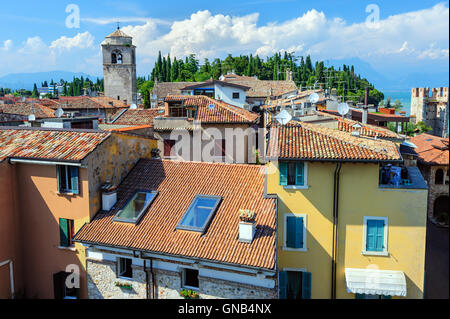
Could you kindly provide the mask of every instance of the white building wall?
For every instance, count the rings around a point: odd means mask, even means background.
[[[243,108],[246,103],[246,92],[243,90],[239,88],[228,86],[222,86],[216,83],[214,87],[215,91],[215,99],[219,100],[219,99],[227,103]],[[235,92],[239,93],[239,99],[233,99],[233,93]]]

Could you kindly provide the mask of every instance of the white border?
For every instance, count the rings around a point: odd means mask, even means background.
[[[307,215],[305,214],[285,213],[283,217],[283,221],[284,225],[283,226],[283,243],[282,250],[285,251],[299,251],[306,252],[307,250],[307,241],[306,243],[307,235]],[[290,217],[288,216],[301,217],[303,218],[303,247],[301,248],[295,248],[287,247],[286,244],[287,236],[286,238],[287,232],[287,217]]]
[[[385,256],[389,255],[387,247],[388,241],[388,217],[370,216],[364,216],[363,229],[363,247],[361,253],[364,255]],[[383,220],[385,223],[384,230],[384,234],[383,251],[375,252],[377,251],[366,251],[367,226],[367,221],[370,220]]]

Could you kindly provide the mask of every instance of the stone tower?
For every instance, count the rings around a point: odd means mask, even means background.
[[[102,44],[103,63],[104,83],[105,96],[123,101],[129,104],[136,103],[137,98],[136,75],[136,59],[135,54],[136,48],[132,42],[132,38],[121,31],[119,27],[117,30],[111,34],[107,36]]]

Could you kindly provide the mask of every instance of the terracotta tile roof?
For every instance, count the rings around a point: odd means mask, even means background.
[[[152,95],[155,94],[160,98],[164,98],[169,95],[180,95],[183,88],[188,85],[192,85],[198,83],[196,82],[156,82],[152,90]]]
[[[129,35],[125,34],[122,30],[118,29],[116,30],[105,38],[117,37],[121,37],[132,38]]]
[[[418,161],[430,165],[449,165],[449,138],[443,138],[424,133],[411,138],[411,142],[418,147],[414,150],[419,154]]]
[[[113,120],[113,124],[120,125],[149,125],[153,128],[153,118],[157,116],[164,116],[164,108],[153,108],[151,109],[128,109],[124,112],[117,118]]]
[[[259,80],[251,78],[245,79],[240,78],[236,79],[229,79],[225,78],[225,81],[249,87],[251,88],[246,92],[246,98],[253,97],[265,97],[275,95],[280,95],[284,93],[297,90],[297,87],[294,81],[281,81]]]
[[[55,118],[54,110],[46,106],[40,104],[24,103],[18,103],[14,104],[0,104],[0,110],[4,113],[14,114],[19,115],[23,115],[27,116],[33,113],[37,119],[50,118]]]
[[[218,84],[222,86],[227,86],[239,88],[244,90],[248,90],[249,88],[248,86],[244,86],[239,84],[228,81],[212,80],[208,80],[208,81],[197,83],[194,82],[181,89],[186,90],[190,90],[195,88],[204,87],[208,87],[213,86],[216,84]]]
[[[79,161],[83,159],[101,143],[112,134],[108,132],[72,130],[65,130],[34,128],[0,128],[0,162],[6,158],[24,158],[72,161]]]
[[[118,188],[118,203],[110,212],[100,212],[76,234],[75,240],[87,243],[112,246],[144,251],[189,257],[218,262],[270,269],[275,268],[275,224],[276,220],[275,199],[263,198],[264,186],[264,166],[214,163],[186,162],[141,159]],[[204,235],[198,232],[176,230],[176,226],[192,201],[197,194],[216,195],[223,197],[217,211]],[[113,222],[113,217],[137,189],[156,190],[160,192],[138,225]],[[238,242],[239,209],[249,209],[256,212],[256,236],[251,244]]]
[[[165,98],[165,102],[173,102],[177,101],[182,102],[187,106],[197,106],[197,112],[195,120],[200,121],[203,123],[256,123],[259,117],[258,113],[251,112],[239,107],[205,96],[198,95],[198,96],[179,95],[177,96],[169,96]],[[210,103],[215,105],[214,109],[209,109]]]
[[[317,125],[298,122],[284,126],[273,126],[270,131],[268,150],[268,158],[323,160],[380,161],[401,160],[401,156],[397,147],[393,142],[382,140],[376,140],[365,137],[355,137],[348,133],[331,129]]]
[[[124,108],[129,106],[123,102],[114,98],[106,97],[97,97],[80,96],[76,97],[58,97],[60,98],[52,101],[57,102],[48,106],[56,110],[60,105],[63,110],[78,109],[95,109]]]

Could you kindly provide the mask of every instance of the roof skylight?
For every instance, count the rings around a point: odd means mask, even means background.
[[[124,222],[137,224],[143,215],[148,209],[155,198],[159,192],[153,191],[136,191],[133,195],[127,202],[124,206],[115,216],[113,220],[120,222]]]
[[[177,226],[177,229],[188,230],[192,231],[205,232],[205,231],[212,219],[217,209],[222,197],[218,196],[208,195],[196,195],[194,199],[181,219],[181,220]]]

